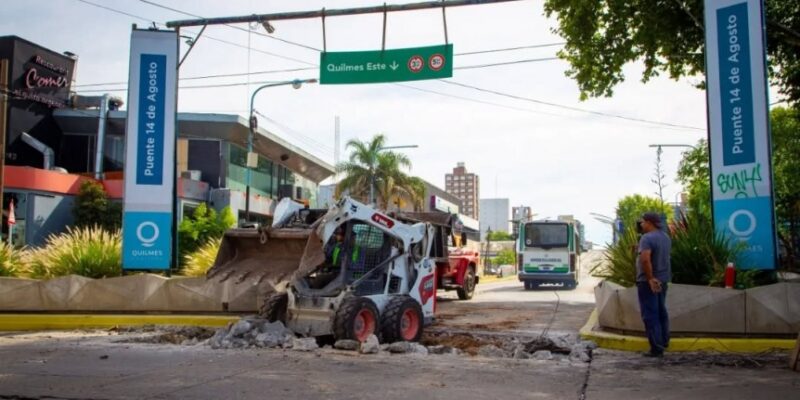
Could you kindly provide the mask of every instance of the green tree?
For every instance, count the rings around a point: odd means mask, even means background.
[[[492,265],[516,265],[516,252],[512,249],[505,249],[500,251],[499,251],[497,256],[492,259]]]
[[[798,269],[799,246],[800,242],[800,183],[800,129],[800,112],[795,108],[784,108],[778,107],[771,111],[771,125],[773,148],[773,171],[774,179],[773,187],[775,198],[776,217],[778,224],[778,237],[786,251],[785,266],[791,269]]]
[[[698,76],[703,74],[705,53],[704,38],[704,0],[545,0],[544,7],[546,16],[557,15],[558,27],[554,30],[566,40],[566,45],[558,55],[572,65],[566,74],[577,81],[582,98],[612,95],[614,86],[624,80],[623,67],[629,62],[640,61],[644,63],[643,82],[664,72],[674,79],[686,76]],[[765,0],[767,28],[767,51],[772,82],[793,102],[800,99],[800,58],[798,51],[800,40],[800,0]]]
[[[513,240],[513,238],[511,234],[507,232],[501,231],[493,231],[487,235],[487,239],[491,241],[506,241]]]
[[[72,211],[76,226],[79,228],[98,226],[103,228],[108,231],[115,231],[121,227],[122,212],[122,208],[120,204],[116,202],[110,201],[102,185],[96,181],[90,180],[85,180],[80,186]]]
[[[637,194],[626,196],[618,201],[616,212],[617,217],[621,219],[624,227],[634,227],[636,222],[644,212],[655,212],[661,214],[666,215],[668,220],[672,220],[672,208],[667,204],[656,198],[644,196]]]
[[[351,197],[367,202],[371,185],[374,185],[374,191],[379,207],[387,210],[391,204],[399,204],[404,201],[410,201],[416,209],[421,208],[424,200],[425,185],[421,179],[406,174],[403,170],[411,168],[411,163],[408,157],[403,154],[381,150],[385,146],[386,140],[385,135],[379,134],[366,143],[356,139],[349,140],[346,147],[351,149],[349,160],[339,163],[336,167],[337,171],[345,175],[337,186],[336,195],[340,196],[344,191],[348,191]]]
[[[212,208],[209,208],[205,203],[201,203],[191,214],[187,216],[180,222],[178,230],[179,250],[179,261],[183,266],[186,261],[186,255],[195,252],[204,244],[214,239],[222,237],[225,231],[234,225],[236,221],[230,208],[226,206],[219,214]]]
[[[687,205],[689,209],[694,211],[708,220],[711,220],[711,194],[710,179],[709,158],[707,140],[701,139],[694,148],[684,153],[677,172],[677,179],[683,186],[687,193]]]

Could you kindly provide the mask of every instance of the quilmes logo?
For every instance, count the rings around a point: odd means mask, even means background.
[[[741,240],[747,241],[751,239],[753,233],[757,227],[757,219],[753,212],[745,209],[739,209],[731,214],[728,221],[728,228],[732,234]]]
[[[140,242],[143,247],[149,248],[153,246],[157,240],[160,234],[159,228],[154,222],[150,221],[143,221],[137,226],[136,233],[136,237]]]

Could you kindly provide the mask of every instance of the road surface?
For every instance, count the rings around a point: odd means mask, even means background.
[[[634,353],[596,350],[590,363],[571,361],[564,356],[554,360],[521,360],[472,356],[467,348],[463,355],[378,354],[373,356],[324,348],[308,352],[277,349],[239,349],[215,350],[204,344],[190,346],[161,343],[139,343],[141,332],[99,331],[0,333],[0,399],[279,399],[283,400],[350,399],[544,399],[794,399],[800,391],[800,374],[788,371],[786,355],[728,356],[701,354],[669,354],[662,360],[645,359]],[[593,307],[592,280],[583,278],[577,291],[552,290],[524,291],[520,282],[506,281],[480,285],[475,299],[467,302],[454,301],[448,293],[439,304],[440,318],[425,337],[432,344],[455,332],[478,339],[478,346],[494,339],[509,340],[536,337],[549,327],[549,335],[575,335]]]

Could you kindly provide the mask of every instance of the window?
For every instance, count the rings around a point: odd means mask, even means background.
[[[525,244],[529,247],[565,247],[569,245],[568,229],[568,225],[563,223],[531,223],[525,225]]]

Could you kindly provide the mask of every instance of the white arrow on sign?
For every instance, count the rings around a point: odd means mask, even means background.
[[[399,66],[396,61],[392,61],[394,62],[390,65],[390,67],[392,70],[396,70]]]

